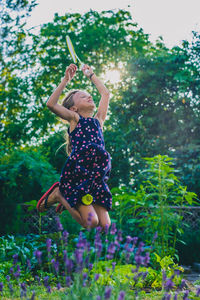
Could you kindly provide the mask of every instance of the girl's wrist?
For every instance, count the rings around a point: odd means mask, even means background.
[[[63,77],[62,81],[66,84],[70,83],[69,82],[69,80],[65,77]]]
[[[93,71],[89,76],[90,81],[92,77],[94,75],[95,75]]]

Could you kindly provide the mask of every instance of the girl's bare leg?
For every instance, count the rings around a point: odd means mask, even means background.
[[[60,202],[68,211],[75,220],[82,226],[86,228],[89,227],[96,227],[98,222],[98,218],[94,209],[92,206],[88,206],[80,205],[78,208],[78,210],[71,207],[65,199],[60,192],[58,187],[54,189],[48,197],[48,203],[51,205],[55,203]],[[90,224],[88,224],[88,214],[91,213],[91,217]],[[40,206],[41,206],[41,210],[44,206],[44,201],[43,201]]]
[[[99,221],[99,225],[105,230],[106,227],[110,227],[111,223],[111,222],[108,211],[103,207],[99,205],[95,204],[93,204],[93,206],[98,217]]]
[[[97,227],[99,224],[99,220],[95,210],[93,206],[91,205],[84,205],[80,204],[77,209],[80,214],[81,217],[83,222],[83,227],[87,227],[92,228]]]

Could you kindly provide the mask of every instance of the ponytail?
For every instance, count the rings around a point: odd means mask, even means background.
[[[70,109],[74,104],[73,95],[77,92],[79,92],[79,90],[73,90],[69,91],[67,95],[65,97],[62,103],[62,107],[63,106],[68,109]],[[62,146],[66,145],[66,152],[68,155],[69,156],[71,154],[72,150],[72,146],[70,137],[67,131],[64,135],[65,143],[64,143],[56,150],[56,154],[57,152]]]

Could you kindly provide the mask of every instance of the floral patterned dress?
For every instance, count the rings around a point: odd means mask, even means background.
[[[90,117],[86,119],[79,114],[80,118],[76,127],[70,134],[69,127],[68,130],[68,134],[69,134],[72,146],[72,152],[66,161],[61,173],[59,184],[59,190],[71,207],[76,207],[79,203],[84,204],[80,201],[84,195],[89,194],[93,196],[93,203],[103,206],[108,210],[110,210],[112,206],[112,195],[107,184],[111,170],[111,156],[105,149],[105,145],[102,130],[98,119]]]

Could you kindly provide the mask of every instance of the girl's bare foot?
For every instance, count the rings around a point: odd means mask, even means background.
[[[59,195],[59,187],[56,187],[50,194],[49,196],[48,196],[41,202],[40,207],[40,212],[48,211],[47,210],[48,207],[49,208],[50,207],[54,204],[60,202],[58,201]],[[46,204],[46,208],[45,207],[45,200],[47,197]]]

